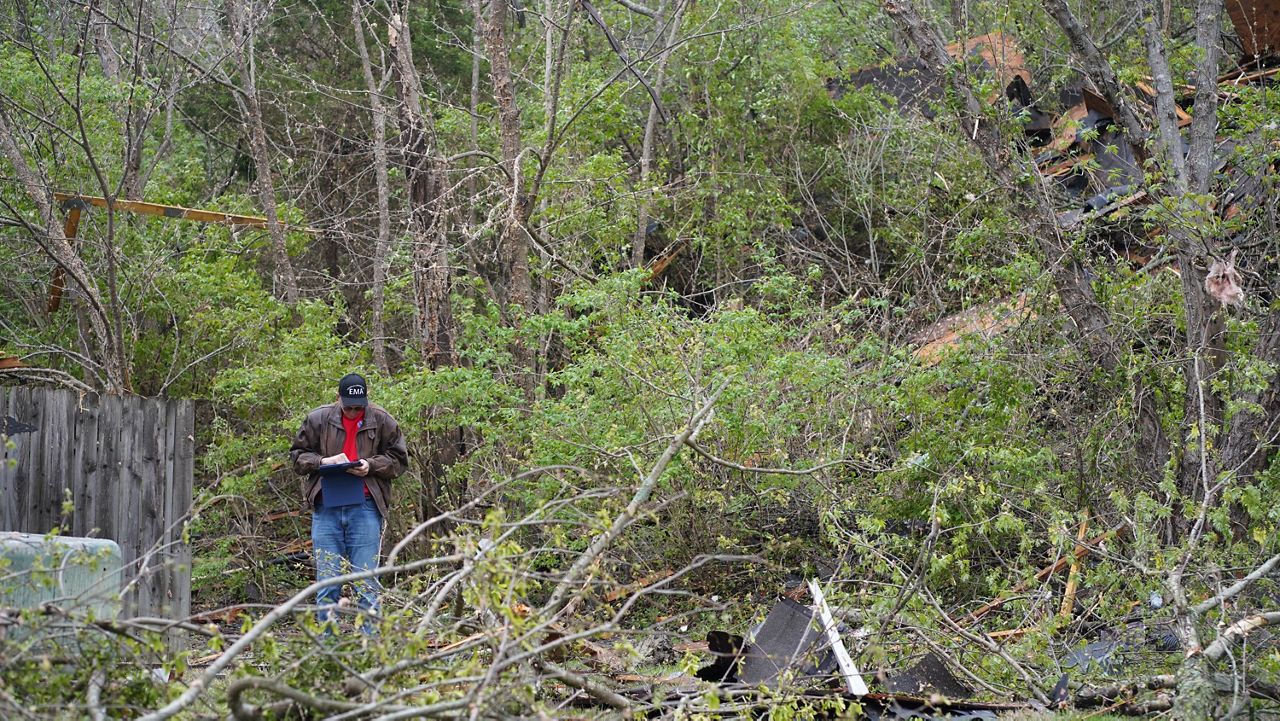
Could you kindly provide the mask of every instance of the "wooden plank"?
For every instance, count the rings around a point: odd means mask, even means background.
[[[1019,583],[1012,588],[973,612],[967,617],[961,620],[961,625],[966,625],[977,621],[992,611],[1004,605],[1012,596],[1025,591],[1036,584],[1041,583],[1057,572],[1067,567],[1076,558],[1082,558],[1090,553],[1091,549],[1126,532],[1128,527],[1122,523],[1090,540],[1087,545],[1076,545],[1072,553],[1064,556],[1040,571],[1032,578]]]
[[[93,484],[96,475],[92,473],[94,460],[97,456],[99,403],[97,396],[78,398],[77,416],[72,441],[70,469],[75,475],[74,491],[76,508],[74,532],[79,536],[98,536],[98,508],[102,494]]]
[[[114,433],[118,419],[111,416],[111,412],[104,399],[95,396],[94,401],[97,417],[97,426],[94,436],[94,445],[92,453],[85,461],[85,487],[93,489],[96,496],[92,525],[97,529],[98,536],[116,540],[114,521],[114,509],[116,492],[111,483],[112,476],[106,464],[114,446]]]
[[[1072,619],[1076,594],[1081,568],[1082,555],[1075,557],[1070,564],[1067,582],[1059,612],[1060,617],[1068,622]],[[1088,517],[1082,521],[1078,531],[1076,550],[1082,544],[1086,536],[1089,525]]]
[[[189,400],[179,401],[176,431],[174,474],[173,479],[176,505],[173,520],[184,519],[191,511],[194,499],[195,403]],[[180,618],[185,617],[191,613],[191,582],[192,550],[188,544],[182,543],[178,546],[177,557],[178,564],[175,581],[176,615]],[[180,538],[184,527],[177,525],[174,532]]]
[[[42,422],[38,407],[34,403],[29,388],[20,388],[15,395],[15,404],[13,410],[16,417],[36,429],[25,436],[25,442],[18,460],[15,476],[17,507],[16,530],[27,532],[39,532],[35,526],[32,510],[36,505],[41,494],[37,484],[39,471],[38,464],[39,455],[38,451],[43,437]]]
[[[173,587],[174,574],[173,537],[171,528],[172,512],[172,460],[173,418],[176,412],[176,402],[156,401],[157,422],[155,435],[157,447],[154,463],[157,478],[155,490],[158,505],[156,541],[160,546],[164,564],[162,571],[155,577],[154,596],[163,612],[164,616],[172,618],[174,610]],[[169,639],[173,639],[175,634],[170,634]]]
[[[23,437],[29,434],[20,434],[12,438],[0,439],[3,446],[0,450],[0,497],[14,500],[15,502],[0,504],[0,531],[17,529],[17,517],[16,466]],[[0,418],[11,416],[12,399],[17,389],[0,387]]]
[[[40,510],[44,505],[45,490],[42,449],[47,443],[47,430],[43,404],[40,397],[34,395],[31,388],[20,389],[23,416],[30,419],[28,423],[37,429],[30,434],[25,459],[20,461],[18,486],[28,488],[28,496],[19,508],[20,517],[19,530],[31,533],[45,533],[51,529],[43,526]]]
[[[65,270],[62,265],[56,265],[50,289],[50,294],[47,304],[47,313],[54,313],[59,309],[65,286]],[[71,242],[73,249],[75,245],[74,240],[77,236],[81,212],[81,207],[73,207],[68,213],[64,226],[64,235]]]
[[[74,488],[70,475],[69,463],[77,400],[76,395],[68,391],[59,389],[45,394],[50,427],[49,437],[45,445],[46,461],[46,484],[49,492],[46,505],[47,524],[50,528],[59,527],[65,535],[75,535],[72,524],[74,516],[64,516],[63,511],[68,495]]]
[[[139,557],[146,560],[139,570],[143,575],[139,583],[141,595],[139,607],[163,611],[164,597],[158,594],[158,580],[164,573],[162,548],[163,522],[158,485],[161,481],[157,466],[158,446],[157,437],[162,431],[162,402],[152,399],[137,399],[136,406],[141,415],[132,430],[135,456],[131,459],[131,469],[135,479],[137,492],[137,518],[140,526],[138,539]]]
[[[128,512],[127,487],[122,481],[120,464],[125,450],[122,446],[125,442],[122,430],[128,421],[123,400],[117,396],[102,396],[100,415],[101,441],[98,461],[99,487],[107,493],[107,514],[104,526],[105,535],[120,545],[124,584],[129,584],[133,576],[133,565],[137,555],[129,539],[131,531]],[[129,593],[122,600],[122,613],[126,615],[134,614],[136,610],[130,603],[133,594]]]
[[[134,444],[135,436],[133,429],[139,418],[134,405],[112,397],[111,401],[118,407],[119,418],[115,458],[113,468],[120,502],[115,511],[115,523],[127,570],[126,583],[132,585],[125,603],[129,614],[141,614],[143,607],[140,602],[142,594],[137,578],[142,541],[141,537],[142,525],[137,511],[138,503],[138,493],[137,480],[133,472],[133,460],[136,452]]]
[[[1226,4],[1227,13],[1234,26],[1246,54],[1253,57],[1263,57],[1280,49],[1280,3],[1275,0],[1229,0]]]

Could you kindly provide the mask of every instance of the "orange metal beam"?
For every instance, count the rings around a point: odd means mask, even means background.
[[[47,312],[51,314],[59,309],[65,286],[65,269],[59,264],[55,269],[50,291],[50,295],[47,305]],[[74,241],[77,235],[81,211],[79,205],[70,209],[64,225],[64,235],[70,241]]]
[[[233,214],[207,210],[187,208],[140,201],[117,199],[110,203],[103,197],[61,192],[53,192],[54,198],[68,213],[64,228],[66,238],[70,241],[75,241],[82,210],[92,207],[107,208],[144,215],[247,227],[266,228],[268,222],[265,217]],[[59,265],[54,272],[46,311],[51,314],[59,310],[65,287],[65,270]],[[319,232],[316,228],[292,226],[283,224],[287,230],[315,233]]]
[[[263,228],[267,226],[266,217],[233,214],[200,209],[194,209],[139,201],[116,199],[112,204],[116,210],[155,216],[204,222]],[[55,192],[53,197],[64,206],[91,206],[103,208],[109,208],[107,198],[81,195],[71,193]],[[315,228],[283,225],[290,230],[313,233],[320,232]]]

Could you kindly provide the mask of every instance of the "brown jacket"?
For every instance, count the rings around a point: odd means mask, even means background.
[[[357,436],[357,449],[361,458],[368,461],[370,469],[365,479],[369,492],[382,516],[386,519],[391,499],[391,481],[403,473],[408,461],[405,440],[396,420],[381,407],[371,404],[366,407],[363,425]],[[312,509],[321,486],[319,474],[315,473],[322,458],[342,453],[346,434],[341,418],[341,406],[337,402],[312,410],[303,422],[290,450],[290,456],[295,473],[306,476],[302,483],[303,497]]]

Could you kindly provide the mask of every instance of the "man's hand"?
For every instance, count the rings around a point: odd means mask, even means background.
[[[355,476],[362,477],[366,476],[369,472],[370,466],[367,460],[362,459],[359,461],[360,465],[347,470],[347,473]]]
[[[321,465],[330,465],[349,462],[349,460],[345,453],[341,453],[321,459]]]

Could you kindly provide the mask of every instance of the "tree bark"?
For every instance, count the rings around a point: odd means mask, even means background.
[[[373,360],[379,371],[387,376],[390,372],[386,351],[385,300],[385,288],[389,271],[391,250],[389,164],[386,140],[386,110],[382,101],[382,88],[375,80],[365,38],[365,13],[363,0],[353,0],[352,7],[356,46],[360,57],[362,72],[369,97],[372,126],[375,182],[376,186],[378,223],[373,262],[371,326]]]
[[[532,212],[532,199],[525,194],[521,170],[522,145],[519,108],[517,104],[506,31],[507,0],[489,0],[484,36],[495,100],[498,110],[502,160],[510,178],[508,211],[500,230],[499,253],[503,286],[501,295],[505,312],[513,322],[530,309],[532,294],[526,224]],[[517,383],[527,398],[531,398],[534,386],[533,355],[529,343],[517,339],[512,349]]]
[[[420,80],[414,62],[408,24],[396,13],[389,24],[389,41],[394,53],[393,73],[398,98],[400,136],[409,200],[409,225],[413,248],[413,275],[415,299],[418,310],[418,344],[424,362],[431,371],[454,367],[458,361],[454,345],[454,325],[450,302],[451,278],[447,237],[442,226],[440,205],[443,174],[442,162],[436,155],[434,117],[422,98]],[[423,461],[424,478],[418,505],[420,521],[439,515],[442,490],[448,471],[460,456],[462,429],[455,427],[444,430],[433,429],[439,410],[429,406],[424,412]]]
[[[656,132],[661,113],[657,102],[651,98],[641,148],[639,184],[640,199],[636,234],[633,241],[631,264],[633,268],[643,267],[649,217],[654,192],[648,185],[653,160]],[[665,17],[668,27],[657,62],[654,90],[660,98],[666,78],[666,68],[681,22],[685,5],[684,0],[674,0],[675,4],[669,17]],[[658,18],[663,18],[661,5],[658,11]]]
[[[88,267],[75,251],[58,220],[51,197],[47,189],[23,155],[5,109],[0,104],[0,147],[30,200],[36,207],[43,227],[29,227],[32,232],[43,239],[40,243],[44,250],[80,290],[87,305],[87,318],[93,339],[93,356],[101,371],[105,393],[122,394],[130,391],[127,355],[120,343],[120,336],[112,331],[113,325],[118,325],[118,319],[108,309]]]
[[[409,227],[413,244],[415,297],[419,311],[418,346],[426,364],[433,369],[455,365],[451,308],[448,295],[451,279],[446,237],[441,226],[440,197],[442,182],[441,160],[435,154],[435,134],[434,117],[422,98],[420,79],[414,63],[408,25],[398,13],[391,18],[389,39],[395,55],[393,74],[398,96],[400,141],[409,198]]]
[[[1136,158],[1140,160],[1145,156],[1145,141],[1147,137],[1147,130],[1138,119],[1124,89],[1120,84],[1112,66],[1071,11],[1065,0],[1045,0],[1044,5],[1067,37],[1073,51],[1083,63],[1087,72],[1116,112],[1116,120],[1123,127]]]
[[[235,95],[245,123],[256,173],[254,186],[262,206],[272,247],[276,274],[284,300],[290,307],[295,306],[298,298],[297,277],[287,250],[284,227],[279,220],[269,148],[257,90],[254,45],[254,32],[249,21],[244,0],[225,0],[224,8],[230,37],[240,79],[239,90]]]

